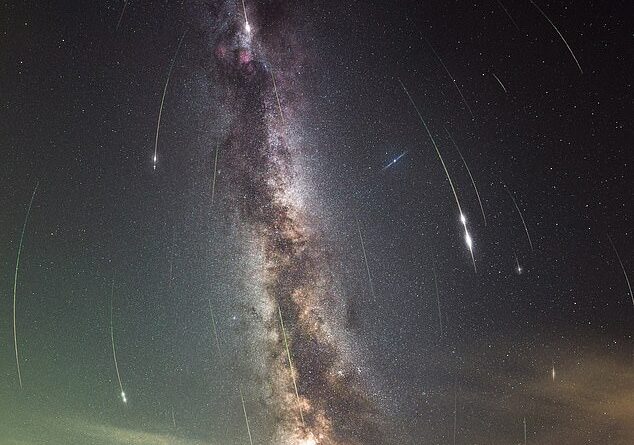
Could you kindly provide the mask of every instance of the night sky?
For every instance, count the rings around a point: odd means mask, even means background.
[[[30,445],[207,444],[211,445],[634,444],[634,299],[627,276],[634,271],[632,111],[632,23],[627,1],[589,2],[530,0],[329,2],[274,0],[1,2],[0,18],[0,444]]]

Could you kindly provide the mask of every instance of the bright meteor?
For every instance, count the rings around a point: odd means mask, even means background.
[[[249,35],[251,32],[251,27],[248,20],[245,3],[244,0],[242,0],[243,11],[244,15],[245,23],[245,30]]]
[[[515,251],[514,254],[514,255],[516,262],[516,271],[519,275],[520,274],[523,272],[523,268],[521,266],[517,255]]]
[[[399,77],[399,82],[417,113],[418,116],[432,142],[450,185],[456,202],[461,222],[464,228],[465,233],[464,236],[465,242],[469,250],[475,272],[477,270],[473,250],[473,241],[468,230],[466,218],[462,210],[454,184],[449,174],[448,170],[436,143],[428,127],[411,95]]]
[[[176,59],[180,50],[183,40],[187,31],[185,30],[182,35],[180,39],[178,44],[177,49],[172,59],[167,78],[164,87],[161,101],[158,115],[156,131],[155,140],[154,152],[152,158],[153,170],[155,170],[158,162],[158,143],[162,112],[164,104],[166,94]]]
[[[127,405],[127,399],[122,383],[118,366],[114,337],[113,322],[113,310],[114,288],[114,279],[113,277],[111,289],[110,314],[110,332],[113,357],[117,377],[120,389],[120,396],[123,403]]]
[[[477,197],[483,218],[485,227],[487,224],[486,217],[480,195],[474,179],[470,169],[459,148],[451,135],[445,127],[445,130],[450,139],[459,155],[466,169],[469,176],[475,192]]]
[[[14,345],[16,364],[19,383],[21,390],[22,388],[22,383],[19,358],[17,337],[16,316],[16,305],[17,285],[21,251],[28,221],[34,198],[39,185],[39,180],[35,186],[28,206],[22,230],[17,253],[16,263],[14,276],[13,295],[13,329]]]

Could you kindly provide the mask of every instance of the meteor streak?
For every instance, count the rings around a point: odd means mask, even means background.
[[[468,110],[471,116],[472,120],[476,119],[475,118],[473,113],[462,92],[455,79],[450,72],[440,57],[436,52],[433,47],[427,39],[423,37],[435,56],[438,60],[453,83],[459,94],[465,106]]]
[[[17,253],[16,263],[14,276],[13,295],[13,328],[14,346],[17,372],[20,388],[23,388],[20,368],[17,337],[16,318],[16,305],[17,285],[21,252],[25,233],[34,198],[39,185],[39,180],[35,186],[28,206],[22,230]]]
[[[479,192],[476,185],[472,174],[459,148],[455,142],[453,138],[449,132],[446,128],[444,128],[446,132],[457,151],[467,171],[471,181],[477,197],[483,218],[485,226],[487,225],[486,218]]]
[[[608,239],[616,256],[618,260],[624,275],[626,281],[630,296],[632,299],[632,304],[634,307],[634,295],[632,292],[630,281],[623,263],[619,254],[610,236],[608,234]]]
[[[111,291],[110,314],[110,332],[112,348],[114,362],[118,381],[120,389],[120,395],[122,400],[124,404],[127,404],[127,398],[125,393],[123,387],[118,366],[114,337],[113,322],[113,307],[114,291],[114,287],[115,283],[113,278],[112,282]]]
[[[303,412],[297,386],[294,370],[293,366],[286,332],[284,324],[280,305],[278,306],[278,310],[281,328],[282,329],[283,337],[289,365],[289,369],[292,379],[295,392],[302,425],[305,425],[304,420]]]
[[[249,439],[250,445],[253,445],[253,442],[250,427],[244,399],[243,394],[241,388],[239,388],[240,396],[244,414],[245,418],[245,421]]]
[[[532,241],[526,224],[522,213],[516,201],[511,193],[504,183],[503,183],[504,188],[511,199],[519,215],[525,231],[532,252],[534,250],[533,247]]]
[[[376,298],[373,285],[372,278],[369,267],[369,265],[365,248],[364,240],[361,232],[360,225],[358,218],[356,221],[357,225],[357,229],[362,249],[364,261],[366,269],[368,281],[372,296],[374,302]]]
[[[497,81],[504,91],[506,94],[507,92],[507,90],[503,83],[501,81],[496,74],[492,72],[492,75]]]
[[[219,355],[221,351],[220,348],[219,340],[215,318],[210,300],[208,300],[208,302],[211,318],[213,331],[214,333],[215,342]]]
[[[523,420],[524,438],[524,445],[526,445],[527,441],[527,427],[526,420],[525,416]]]
[[[124,14],[128,3],[128,0],[124,0],[124,2],[121,13],[119,19],[117,23],[116,30],[118,30]]]
[[[574,60],[581,74],[583,74],[583,71],[580,65],[578,60],[572,50],[568,43],[562,34],[556,26],[552,21],[545,13],[533,0],[529,0],[533,5],[550,24],[557,33],[567,48],[569,52]]]
[[[455,388],[454,395],[454,413],[453,434],[453,445],[457,444],[456,443],[457,422],[457,388]]]
[[[282,123],[282,124],[285,128],[285,120],[278,91],[273,71],[271,69],[271,75],[274,88],[274,90],[279,111]]]
[[[212,207],[214,203],[215,191],[216,178],[217,172],[217,168],[218,154],[220,147],[218,144],[215,151],[214,166],[212,184],[211,197],[211,201]]]
[[[185,30],[182,35],[180,39],[178,44],[177,49],[172,59],[165,84],[160,105],[157,122],[155,141],[154,153],[152,158],[153,168],[155,171],[157,165],[158,159],[157,155],[160,126],[163,107],[166,94],[176,59],[180,50],[183,40],[186,34],[187,30]]]
[[[435,289],[437,304],[438,313],[440,329],[440,335],[442,338],[443,332],[443,327],[441,309],[439,298],[439,291],[438,287],[436,271],[434,265],[433,269],[433,273]]]
[[[520,31],[521,33],[520,29],[517,24],[504,5],[500,0],[496,0],[496,1],[501,8],[505,13],[512,23],[519,33]]]
[[[452,190],[456,202],[460,217],[460,220],[464,228],[465,234],[465,242],[469,250],[474,268],[474,271],[477,271],[475,260],[473,253],[473,241],[469,233],[466,222],[466,218],[462,210],[455,187],[436,143],[428,127],[411,95],[399,77],[398,80],[414,108],[429,137],[430,138],[435,149],[438,157],[443,167],[444,171]]]

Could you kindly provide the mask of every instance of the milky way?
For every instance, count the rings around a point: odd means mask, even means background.
[[[301,151],[287,126],[294,126],[283,116],[295,116],[300,106],[298,101],[283,98],[301,96],[291,74],[298,68],[292,65],[297,59],[287,50],[294,47],[291,30],[285,29],[277,41],[278,46],[258,40],[257,18],[265,16],[270,23],[284,23],[286,18],[283,4],[271,2],[249,11],[251,29],[247,29],[236,5],[213,2],[199,5],[212,20],[208,34],[216,69],[215,81],[222,83],[226,90],[225,108],[234,110],[227,137],[222,146],[226,164],[225,182],[232,185],[227,199],[248,227],[262,252],[262,282],[267,308],[259,314],[268,333],[266,364],[272,389],[267,408],[276,410],[276,443],[301,444],[363,444],[384,443],[379,432],[375,407],[366,396],[345,358],[335,322],[329,316],[332,309],[342,304],[329,284],[327,259],[315,225],[310,223],[302,210],[302,195],[296,192],[295,182],[301,179],[301,169],[297,168],[296,157]],[[285,321],[299,394],[299,404],[296,399],[277,317],[278,306]],[[282,100],[278,103],[273,76],[279,76],[277,84]],[[272,59],[280,73],[273,72]],[[278,56],[285,47],[284,57]]]

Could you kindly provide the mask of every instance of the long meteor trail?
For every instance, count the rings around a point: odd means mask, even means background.
[[[526,234],[531,250],[532,251],[534,250],[531,238],[526,224],[522,213],[515,199],[512,194],[506,186],[504,183],[503,186],[505,190],[511,199],[519,215]]]
[[[632,304],[634,307],[634,295],[632,292],[631,284],[625,268],[620,256],[610,236],[608,234],[608,239],[615,254],[618,260],[624,275],[628,288],[630,296],[632,300]]]
[[[20,240],[17,253],[15,270],[14,274],[13,297],[13,329],[14,345],[16,364],[17,371],[20,388],[23,388],[21,376],[17,338],[16,315],[16,307],[17,285],[21,252],[28,221],[35,195],[39,185],[39,180],[34,187],[27,211],[22,229]]]
[[[464,228],[465,234],[465,241],[470,253],[473,265],[475,271],[477,271],[473,250],[473,241],[469,233],[466,222],[466,218],[462,210],[454,184],[449,174],[448,170],[436,143],[428,127],[411,95],[399,77],[399,82],[414,108],[429,137],[431,140],[443,168],[452,190],[456,202],[460,217],[460,220]]]
[[[567,48],[569,52],[574,60],[581,74],[583,74],[583,71],[578,60],[567,41],[557,27],[552,21],[545,13],[533,0],[529,0],[530,2],[541,14],[550,24],[557,33]]]
[[[253,445],[253,441],[251,433],[250,426],[247,413],[244,399],[243,394],[241,388],[239,388],[240,395],[245,421],[249,439],[250,445]]]
[[[163,107],[166,94],[176,59],[180,50],[184,38],[186,34],[187,30],[185,30],[182,35],[180,39],[178,44],[177,49],[172,59],[163,91],[158,115],[156,131],[154,152],[152,160],[153,165],[153,169],[156,170],[158,159],[158,144],[160,128]]]
[[[293,366],[285,327],[281,310],[281,308],[278,304],[278,310],[280,323],[283,335],[284,343],[288,361],[290,373],[291,375],[298,406],[300,416],[302,425],[305,425],[302,406],[301,405],[301,401],[299,395]]]
[[[448,130],[444,128],[451,141],[459,155],[467,171],[477,197],[483,218],[485,227],[487,224],[486,217],[480,195],[478,190],[474,179],[470,169],[459,148],[451,135]]]
[[[123,388],[122,382],[118,366],[114,337],[113,320],[113,309],[114,291],[114,287],[115,283],[113,277],[111,289],[110,314],[110,332],[113,357],[114,362],[118,381],[120,389],[120,395],[122,400],[124,404],[127,404],[127,398]]]

